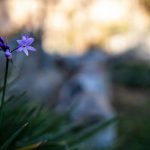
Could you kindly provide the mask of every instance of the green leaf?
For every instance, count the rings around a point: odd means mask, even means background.
[[[0,148],[0,150],[7,150],[10,145],[13,141],[14,139],[15,141],[15,137],[16,139],[18,135],[25,129],[28,124],[27,122],[26,124],[25,124],[12,135]]]
[[[78,144],[79,144],[86,141],[87,140],[93,136],[98,132],[102,130],[113,123],[117,121],[117,118],[112,118],[114,119],[111,119],[102,123],[100,123],[90,126],[92,127],[87,128],[84,130],[79,134],[75,136],[67,142],[70,144],[73,145],[77,143]]]

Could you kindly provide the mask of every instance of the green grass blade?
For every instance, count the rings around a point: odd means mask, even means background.
[[[78,134],[72,138],[72,139],[67,142],[72,145],[77,143],[79,144],[86,141],[87,140],[93,136],[98,132],[102,131],[104,129],[108,126],[117,121],[117,118],[112,118],[114,119],[111,119],[102,123],[99,123],[95,125],[92,125],[92,127],[87,128],[84,130],[79,134]]]
[[[7,150],[10,145],[13,141],[13,139],[14,141],[16,137],[25,129],[28,124],[27,122],[26,124],[25,124],[12,135],[0,148],[0,150]]]

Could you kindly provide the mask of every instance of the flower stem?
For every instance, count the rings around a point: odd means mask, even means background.
[[[1,100],[0,113],[1,116],[2,112],[2,111],[5,99],[6,88],[7,82],[8,71],[9,65],[9,59],[6,59],[6,62],[5,73],[3,87],[2,96]]]
[[[19,48],[21,47],[19,46],[17,47],[10,52],[12,53],[18,49]]]

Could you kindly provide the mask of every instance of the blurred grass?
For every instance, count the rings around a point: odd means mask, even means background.
[[[119,135],[118,136],[118,140],[116,144],[114,149],[117,150],[149,150],[150,148],[150,141],[149,143],[150,137],[150,122],[149,115],[150,117],[150,112],[149,107],[150,109],[150,104],[149,102],[140,108],[136,108],[129,106],[122,106],[128,108],[122,108],[127,110],[125,111],[120,113],[121,118],[118,123],[118,131]]]
[[[89,127],[89,126],[84,128],[78,124],[72,123],[69,119],[68,113],[61,115],[56,114],[46,106],[43,105],[36,102],[26,100],[29,99],[25,96],[25,92],[19,96],[13,96],[9,97],[5,103],[3,111],[2,121],[0,123],[0,150],[28,150],[39,149],[46,150],[50,149],[57,150],[76,150],[80,149],[80,145],[93,136],[99,131],[102,130],[113,122],[115,120],[109,120],[103,123],[96,123]]]
[[[121,119],[118,122],[118,139],[116,143],[113,148],[113,150],[149,150],[150,148],[150,118],[149,120],[150,112],[150,101],[149,97],[150,81],[150,66],[148,62],[128,58],[126,59],[123,58],[116,61],[110,63],[109,65],[112,73],[114,86],[114,94],[115,92],[114,101],[114,105],[118,112]]]

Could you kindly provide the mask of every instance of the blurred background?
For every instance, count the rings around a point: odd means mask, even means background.
[[[52,51],[62,53],[81,53],[85,51],[90,44],[96,44],[105,47],[109,53],[117,54],[125,51],[128,49],[136,46],[143,43],[148,44],[149,36],[149,0],[134,0],[130,1],[126,0],[84,0],[70,0],[72,1],[64,0],[30,0],[32,1],[24,0],[21,1],[17,0],[6,0],[1,2],[1,17],[0,15],[1,28],[0,30],[1,34],[9,36],[12,35],[18,31],[23,29],[31,32],[37,32],[41,31],[42,45],[46,52],[52,53]]]
[[[79,120],[84,118],[91,120],[93,114],[97,116],[101,116],[105,118],[110,118],[117,115],[121,116],[122,119],[117,126],[118,149],[145,150],[150,150],[150,122],[149,118],[150,114],[149,106],[150,92],[150,0],[0,0],[0,35],[7,37],[9,43],[14,47],[16,46],[16,39],[20,38],[23,33],[30,33],[35,39],[34,46],[38,51],[26,58],[24,54],[17,56],[14,52],[11,77],[18,79],[9,90],[13,93],[16,89],[18,93],[26,90],[30,99],[42,101],[50,106],[50,108],[56,108],[56,111],[66,111],[66,107],[70,104],[72,100],[79,101],[81,104],[71,116],[75,120]],[[3,69],[2,57],[1,56],[0,67]],[[90,105],[84,105],[83,98]],[[108,102],[100,104],[101,99]],[[99,108],[94,106],[98,104]],[[89,96],[91,100],[88,100]]]

